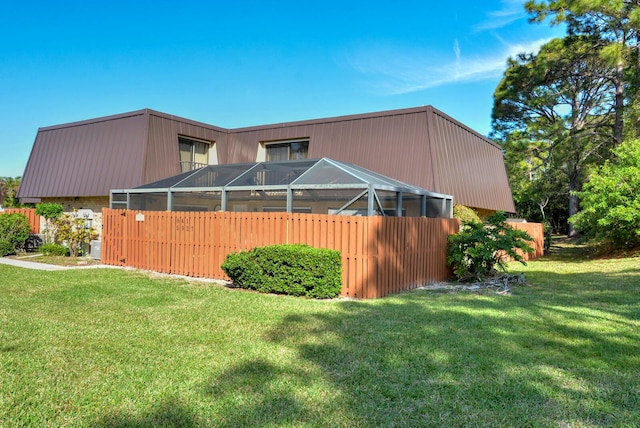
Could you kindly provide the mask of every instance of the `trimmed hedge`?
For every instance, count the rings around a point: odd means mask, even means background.
[[[314,248],[307,245],[275,245],[255,248],[249,251],[229,254],[221,267],[238,287],[255,290],[266,293],[286,294],[296,296],[304,296],[314,298],[332,298],[338,296],[342,288],[342,265],[340,253],[335,250]]]
[[[43,255],[58,256],[69,256],[69,249],[65,246],[58,244],[52,243],[50,244],[46,244],[39,246],[39,250]]]

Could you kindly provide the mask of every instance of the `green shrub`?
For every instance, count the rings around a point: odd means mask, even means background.
[[[16,253],[14,246],[9,242],[5,240],[0,240],[0,257],[2,257]]]
[[[467,223],[471,222],[482,223],[482,221],[475,210],[466,206],[459,204],[455,204],[453,210],[453,214],[454,218],[460,219],[461,223]]]
[[[61,215],[53,221],[56,232],[58,242],[64,242],[68,245],[71,255],[75,257],[84,254],[86,245],[90,243],[91,240],[96,238],[97,234],[94,228],[87,226],[87,219],[79,216],[75,213],[71,214],[65,214]]]
[[[43,231],[45,244],[52,243],[56,241],[56,235],[55,237],[57,231],[56,227],[55,222],[63,213],[63,206],[58,203],[41,203],[36,206],[36,214],[45,218],[46,225]]]
[[[48,220],[52,220],[58,218],[63,212],[63,205],[56,203],[39,203],[36,207],[36,215],[44,217]]]
[[[544,229],[544,251],[545,253],[549,251],[551,247],[552,241],[552,227],[548,222],[544,222],[546,223],[543,223]]]
[[[633,247],[640,246],[640,176],[640,140],[630,140],[622,143],[614,151],[615,159],[592,171],[588,181],[584,185],[581,191],[575,193],[579,197],[582,210],[568,220],[587,237],[602,240],[607,245],[613,247]]]
[[[245,288],[263,291],[261,282],[263,278],[262,273],[250,252],[244,251],[237,253],[229,253],[221,267],[237,286]]]
[[[18,213],[12,213],[10,214],[4,214],[0,215],[0,240],[8,242],[13,246],[14,251],[21,250],[24,246],[25,242],[29,236],[31,229],[28,219],[25,215]]]
[[[454,274],[458,280],[483,280],[497,273],[497,269],[505,270],[505,258],[509,257],[526,265],[524,258],[515,250],[519,249],[524,252],[534,252],[528,243],[534,240],[524,231],[511,228],[506,224],[506,215],[502,211],[488,217],[486,225],[472,221],[464,223],[461,231],[449,237],[449,243],[447,263],[453,267]]]
[[[58,256],[69,256],[69,249],[65,246],[58,244],[52,243],[50,244],[45,244],[40,246],[39,250],[43,255]]]
[[[330,298],[338,296],[342,287],[341,259],[339,251],[315,248],[305,245],[273,245],[236,253],[229,254],[221,267],[237,286],[262,292],[284,294],[317,298]]]

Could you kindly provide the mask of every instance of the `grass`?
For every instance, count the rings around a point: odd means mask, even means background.
[[[34,272],[0,264],[0,426],[187,426],[560,426],[565,427],[640,426],[640,258],[584,259],[576,248],[567,248],[527,266],[512,265],[513,272],[523,270],[532,287],[518,287],[512,296],[416,291],[373,301],[319,301],[261,294],[175,280],[150,278],[142,274],[121,270]]]

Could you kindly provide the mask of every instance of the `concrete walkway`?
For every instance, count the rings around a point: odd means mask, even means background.
[[[0,264],[2,264],[31,269],[37,270],[50,271],[77,269],[105,268],[118,268],[117,266],[103,265],[100,264],[96,265],[63,266],[34,262],[25,260],[21,260],[3,257],[0,257]]]

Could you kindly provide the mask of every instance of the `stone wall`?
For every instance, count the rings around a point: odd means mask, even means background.
[[[102,208],[109,208],[109,196],[98,196],[96,197],[92,197],[42,198],[42,203],[58,203],[62,205],[65,213],[70,213],[80,209],[89,209],[93,211],[93,217],[92,226],[98,234],[98,239],[102,239]],[[41,230],[43,230],[46,226],[45,218],[41,217],[40,220]]]

